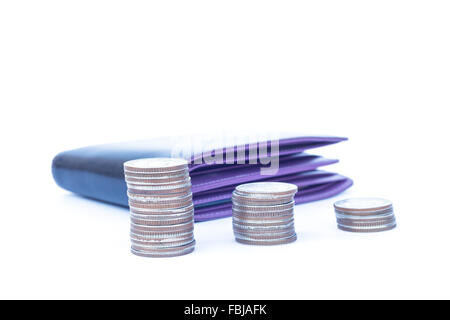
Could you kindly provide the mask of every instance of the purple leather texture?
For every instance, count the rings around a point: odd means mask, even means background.
[[[280,157],[300,153],[310,149],[316,148],[336,143],[347,140],[346,138],[334,137],[295,137],[293,138],[288,138],[279,140],[279,151],[278,153]],[[235,146],[234,145],[235,156],[234,158],[236,163],[241,160],[249,161],[259,159],[259,154],[249,151],[252,150],[257,150],[258,146],[257,142],[252,144]],[[191,167],[191,174],[203,167],[215,167],[214,165],[210,165],[205,163],[193,164]],[[203,155],[199,154],[192,157],[192,163]],[[216,151],[217,154],[226,154],[226,148],[223,148],[221,153]],[[242,158],[239,151],[243,151],[245,151],[245,155]]]
[[[278,177],[272,177],[259,180],[262,181],[274,181],[291,183],[297,185],[301,193],[304,194],[309,187],[321,185],[329,185],[335,182],[343,181],[349,179],[341,175],[329,172],[318,170],[314,170],[312,171],[308,171],[295,174]],[[227,186],[202,192],[198,192],[194,194],[194,204],[198,206],[218,201],[231,200],[231,195],[234,189],[239,183],[235,183]]]
[[[190,172],[195,210],[195,221],[202,221],[231,216],[231,193],[236,185],[256,181],[284,181],[296,184],[300,188],[295,197],[296,204],[318,200],[336,195],[352,185],[352,180],[338,174],[319,170],[320,167],[330,165],[339,161],[334,159],[328,159],[315,155],[304,153],[308,150],[344,141],[347,138],[331,137],[315,137],[309,136],[288,138],[279,140],[279,170],[273,175],[261,175],[261,169],[268,167],[255,160],[262,160],[271,155],[269,150],[268,154],[262,155],[258,152],[253,152],[258,148],[258,144],[241,145],[232,147],[233,164],[211,164],[201,160],[200,155],[191,156]],[[55,156],[52,165],[52,173],[57,184],[65,189],[86,197],[122,206],[127,206],[126,184],[124,180],[123,165],[125,161],[141,158],[154,157],[171,157],[174,145],[178,140],[171,138],[164,138],[144,141],[139,141],[93,146],[63,152]],[[215,149],[214,155],[229,152],[230,147]]]
[[[228,165],[233,166],[233,170],[228,170],[211,172],[196,176],[192,176],[192,188],[193,194],[214,188],[218,188],[232,184],[240,184],[248,182],[255,181],[267,178],[267,176],[261,175],[261,165],[256,164],[254,165]],[[338,162],[339,160],[327,159],[317,156],[302,153],[292,157],[280,161],[277,176],[283,176],[316,169],[316,168]]]

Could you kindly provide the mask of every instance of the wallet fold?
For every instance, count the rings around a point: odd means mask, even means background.
[[[256,181],[282,181],[295,184],[300,188],[295,197],[296,204],[323,199],[337,194],[352,186],[352,180],[336,173],[319,170],[323,166],[330,165],[339,161],[307,153],[305,151],[343,141],[347,138],[333,137],[292,137],[279,140],[277,153],[278,169],[270,175],[264,174],[262,170],[268,166],[266,160],[274,159],[273,149],[266,153],[258,152],[259,143],[225,146],[214,149],[212,153],[215,157],[227,154],[227,163],[209,163],[203,160],[204,153],[191,155],[187,159],[190,163],[189,168],[191,179],[196,222],[231,216],[231,193],[238,184]],[[55,156],[52,165],[53,178],[59,186],[74,193],[90,198],[122,206],[128,206],[127,187],[124,178],[123,163],[129,160],[153,157],[173,157],[174,145],[180,142],[173,138],[162,138],[152,140],[128,142],[91,146],[63,152]],[[229,158],[231,153],[231,163]]]

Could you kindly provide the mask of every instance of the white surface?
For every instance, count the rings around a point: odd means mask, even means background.
[[[450,5],[448,1],[223,1],[166,1],[150,4],[146,1],[2,1],[0,5],[0,90],[2,153],[0,236],[0,298],[415,298],[449,298],[450,239],[448,121],[450,101]],[[296,228],[301,238],[294,244],[268,248],[250,247],[234,243],[230,218],[195,225],[196,253],[178,258],[157,260],[134,257],[129,251],[127,210],[77,197],[55,186],[50,173],[51,158],[59,151],[93,144],[187,133],[248,132],[266,130],[291,130],[348,136],[350,141],[318,150],[319,154],[340,158],[342,163],[327,168],[354,178],[355,186],[335,198],[296,207]],[[332,205],[335,200],[353,196],[384,197],[393,200],[399,228],[386,233],[357,235],[337,230]]]

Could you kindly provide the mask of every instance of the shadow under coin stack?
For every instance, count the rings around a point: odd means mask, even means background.
[[[232,196],[233,207],[232,211],[233,215],[233,228],[236,241],[244,244],[257,245],[272,245],[285,244],[293,242],[297,239],[294,224],[294,196],[298,190],[297,186],[289,183],[273,182],[258,182],[239,185],[235,189]]]
[[[131,252],[137,255],[148,257],[173,257],[191,253],[195,247],[195,242],[193,233],[194,227],[194,209],[192,201],[191,185],[187,161],[183,159],[171,158],[149,158],[129,161],[124,163],[125,178],[128,189],[128,196],[131,219]]]
[[[392,202],[388,200],[376,198],[355,198],[338,201],[334,204],[338,228],[345,231],[356,232],[376,232],[390,230],[396,227],[396,222]]]

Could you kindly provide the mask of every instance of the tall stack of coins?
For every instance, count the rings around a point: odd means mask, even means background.
[[[192,201],[191,185],[187,161],[183,159],[171,158],[149,158],[129,161],[124,163],[125,177],[128,189],[128,195],[131,219],[131,252],[137,255],[148,257],[170,257],[188,254],[194,250],[195,242],[193,233],[194,227],[194,209]]]
[[[293,242],[297,239],[294,224],[294,196],[298,189],[296,185],[278,182],[258,182],[239,185],[235,189],[232,196],[233,207],[232,211],[233,215],[233,228],[236,241],[241,243],[255,245],[270,245],[285,244]]]
[[[389,230],[396,227],[396,222],[392,202],[388,200],[376,198],[355,198],[338,201],[334,204],[338,228],[345,231],[356,232],[376,232]]]

